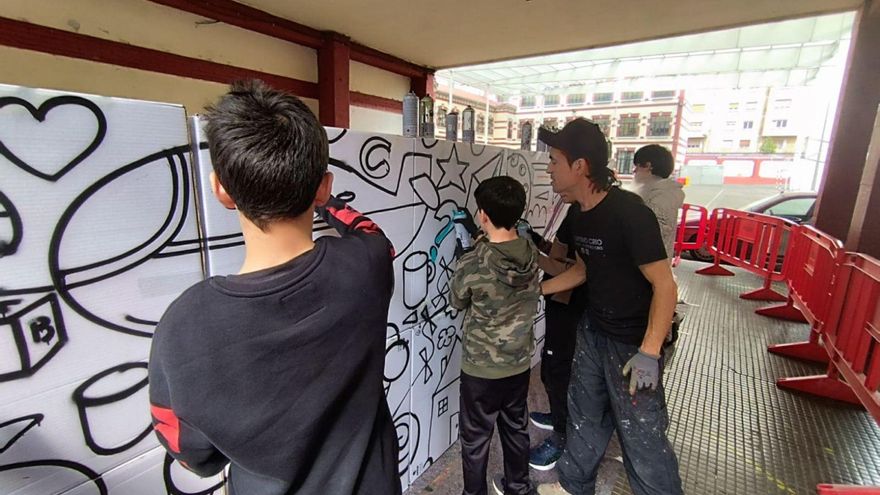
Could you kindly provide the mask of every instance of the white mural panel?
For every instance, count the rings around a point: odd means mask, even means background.
[[[418,421],[412,421],[410,387],[413,350],[412,329],[401,332],[394,328],[394,336],[387,339],[385,360],[384,377],[385,396],[394,422],[400,450],[398,460],[398,465],[402,488],[406,489],[409,485],[409,476],[408,469],[411,459],[411,451],[414,441],[418,441]]]
[[[192,118],[188,135],[183,108],[177,106],[0,85],[0,397],[0,491],[24,494],[220,494],[222,477],[199,479],[165,455],[151,431],[147,393],[147,362],[152,331],[168,305],[183,290],[207,276],[238,272],[245,253],[237,213],[221,206],[210,190],[208,178],[212,167],[200,119]],[[327,128],[335,194],[372,219],[384,230],[395,246],[395,287],[386,333],[385,396],[392,414],[401,450],[399,465],[402,486],[407,487],[457,439],[462,315],[448,306],[449,282],[455,265],[452,211],[461,206],[476,214],[473,191],[483,179],[510,174],[528,188],[527,220],[540,232],[552,210],[545,155],[471,144],[419,139]],[[543,312],[536,314],[536,341],[543,343]],[[317,221],[314,235],[335,235],[325,223]]]
[[[137,469],[161,473],[164,456],[151,432],[147,393],[147,361],[153,329],[168,305],[181,291],[203,278],[184,110],[179,106],[0,85],[0,398],[0,486],[4,493],[39,494],[71,492],[105,494],[115,492],[102,476],[152,450],[158,456]],[[151,493],[164,493],[163,484],[151,487]]]

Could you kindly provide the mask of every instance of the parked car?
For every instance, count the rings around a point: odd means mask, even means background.
[[[810,223],[813,217],[817,192],[784,192],[759,200],[737,209],[757,213],[779,217],[799,224]],[[688,219],[685,224],[685,230],[684,239],[689,242],[695,241],[697,235],[700,219]],[[699,261],[709,262],[713,261],[713,257],[704,245],[702,248],[686,251],[692,258]]]

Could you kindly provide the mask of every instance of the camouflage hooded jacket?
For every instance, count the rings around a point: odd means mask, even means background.
[[[529,370],[531,355],[534,347],[533,326],[540,295],[540,281],[537,262],[538,253],[533,243],[525,238],[518,238],[511,241],[496,243],[484,241],[477,242],[475,248],[461,257],[457,265],[451,284],[451,304],[454,308],[466,311],[463,328],[463,348],[462,371],[472,376],[491,379],[505,378]]]

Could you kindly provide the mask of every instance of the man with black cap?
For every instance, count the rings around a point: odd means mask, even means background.
[[[594,494],[598,469],[613,431],[617,429],[631,488],[635,494],[681,494],[682,490],[676,457],[666,437],[668,418],[661,376],[662,348],[677,301],[677,290],[655,215],[636,195],[615,187],[616,177],[608,167],[608,150],[605,137],[597,125],[581,117],[570,122],[559,132],[540,129],[538,138],[550,146],[550,172],[553,190],[572,206],[569,211],[570,235],[577,252],[576,263],[566,271],[542,284],[542,291],[546,296],[586,283],[586,307],[579,325],[569,393],[569,415],[565,450],[558,462],[559,483],[539,485],[539,494]]]

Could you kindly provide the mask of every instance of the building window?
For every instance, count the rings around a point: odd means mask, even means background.
[[[585,103],[585,94],[571,94],[566,97],[566,101],[567,105],[571,106],[576,105],[581,105]]]
[[[731,140],[723,140],[722,143],[723,148],[728,149],[732,149],[733,147],[733,141]]]
[[[527,123],[532,123],[532,127],[534,125],[531,119],[523,119],[525,120],[520,120],[519,123],[517,131],[517,139],[522,139],[522,130],[523,126]],[[536,135],[536,131],[533,127],[532,132],[532,136]]]
[[[494,117],[490,116],[489,119],[488,125],[489,131],[489,135],[490,137],[494,135],[494,126],[495,122],[494,121]]]
[[[507,139],[513,139],[513,121],[508,121],[507,126]]]
[[[643,91],[632,91],[630,92],[623,92],[621,97],[621,101],[641,101],[643,98]]]
[[[550,129],[557,129],[558,127],[558,119],[556,118],[545,118],[543,121],[543,127]]]
[[[594,93],[592,101],[594,104],[603,103],[608,103],[612,102],[613,98],[613,93],[607,92],[605,93]]]
[[[672,117],[668,114],[661,114],[659,115],[653,115],[649,118],[648,131],[648,136],[669,136],[670,133]]]
[[[788,109],[791,107],[792,101],[791,99],[779,99],[775,101],[774,100],[773,108],[777,110],[783,110]]]
[[[535,96],[533,95],[525,95],[521,97],[521,102],[520,106],[524,108],[528,108],[536,106],[535,105]]]
[[[663,91],[653,91],[651,94],[651,100],[667,99],[671,99],[675,97],[675,90],[665,90]]]
[[[728,108],[732,111],[738,110],[739,106],[739,103],[737,102],[730,102]]]
[[[610,128],[611,120],[610,115],[594,115],[591,120],[598,125],[607,138],[610,134]]]
[[[621,174],[632,174],[633,163],[634,149],[617,149],[617,172]]]
[[[621,116],[618,121],[617,137],[637,137],[639,134],[639,118],[637,114],[633,116]]]
[[[740,140],[739,145],[740,148],[749,148],[751,144],[751,141],[749,140]]]
[[[694,122],[690,125],[694,128],[698,128],[702,127],[703,123],[702,121],[697,121],[699,122]]]
[[[545,107],[550,106],[558,106],[560,101],[560,96],[558,95],[546,95],[544,98],[544,105]]]
[[[744,121],[743,124],[743,129],[752,129],[753,127],[753,121]]]
[[[747,110],[756,110],[757,108],[757,101],[748,101],[747,103],[746,101],[745,108]]]
[[[701,113],[705,112],[705,104],[696,104],[692,105],[691,110],[695,113]]]
[[[772,121],[775,127],[778,128],[783,128],[787,127],[787,119],[778,119]]]
[[[446,129],[445,128],[446,122],[447,110],[445,107],[440,107],[437,112],[437,123],[438,127]]]
[[[477,115],[476,124],[476,128],[477,134],[481,134],[480,135],[484,134],[485,122],[486,124],[485,118],[483,114],[479,114]]]
[[[732,128],[736,127],[737,122],[735,121],[726,121],[725,125],[726,125],[727,128]]]

